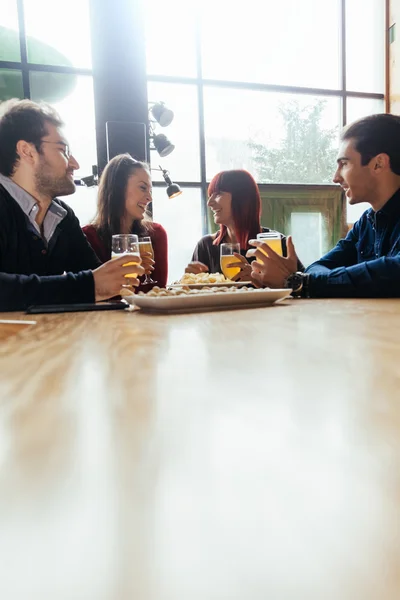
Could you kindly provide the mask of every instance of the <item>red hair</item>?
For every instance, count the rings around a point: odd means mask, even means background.
[[[256,182],[251,174],[244,170],[228,170],[221,172],[214,176],[208,188],[208,196],[221,192],[229,192],[232,196],[232,202],[231,207],[234,226],[237,241],[240,245],[240,249],[247,250],[249,239],[256,238],[256,235],[261,232],[261,200],[259,191]],[[225,225],[221,225],[213,244],[218,246],[225,237],[227,229]]]

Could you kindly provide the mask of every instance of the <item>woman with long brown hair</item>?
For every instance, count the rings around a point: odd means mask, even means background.
[[[93,222],[82,229],[101,262],[105,262],[111,258],[111,241],[114,234],[132,233],[141,237],[150,236],[154,253],[154,262],[151,258],[150,254],[142,256],[142,265],[148,273],[152,272],[152,279],[161,287],[166,287],[168,271],[168,256],[167,235],[164,228],[159,224],[152,222],[146,206],[152,201],[152,184],[148,165],[134,159],[128,154],[123,154],[115,157],[109,161],[101,176],[98,193],[97,212]]]

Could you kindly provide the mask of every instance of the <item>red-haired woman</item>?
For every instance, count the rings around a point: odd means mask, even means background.
[[[261,226],[261,200],[257,184],[251,174],[244,170],[228,170],[221,172],[214,176],[208,188],[208,194],[209,198],[207,203],[213,214],[215,223],[219,226],[219,231],[215,234],[205,235],[197,244],[191,261],[185,271],[190,273],[211,272],[221,272],[220,263],[220,244],[224,242],[229,243],[239,243],[241,256],[233,259],[232,264],[240,262],[241,271],[235,280],[249,281],[251,277],[251,265],[244,257],[250,248],[248,240],[255,239],[258,233],[271,231],[269,229]],[[282,235],[282,244],[283,256],[287,255],[286,238]],[[303,264],[299,263],[298,270],[304,270]]]
[[[104,263],[111,258],[111,243],[112,235],[123,233],[133,233],[139,236],[147,236],[151,237],[154,254],[154,263],[149,254],[142,257],[142,265],[147,273],[152,272],[152,278],[161,287],[165,287],[167,282],[168,266],[167,234],[162,226],[151,221],[147,212],[147,205],[152,199],[152,185],[148,165],[134,159],[128,154],[122,154],[111,159],[102,173],[99,186],[97,212],[92,224],[85,226],[83,230],[99,259]],[[148,291],[150,287],[146,285],[143,289]]]

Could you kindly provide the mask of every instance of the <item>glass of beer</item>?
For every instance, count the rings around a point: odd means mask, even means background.
[[[265,243],[278,255],[283,256],[282,242],[282,238],[280,233],[276,231],[268,231],[270,232],[261,233],[257,234],[257,241]],[[267,256],[266,252],[263,253]]]
[[[234,255],[234,253],[240,253],[240,243],[222,243],[220,246],[220,264],[222,272],[227,279],[232,279],[241,272],[239,267],[227,267],[228,263],[237,262],[238,260]]]
[[[146,252],[151,254],[152,259],[154,260],[154,252],[153,250],[151,238],[148,236],[144,237],[139,238],[139,249],[141,257],[143,255],[142,254]],[[152,284],[158,283],[156,282],[158,281],[154,281],[149,274],[145,273],[145,278],[143,281],[143,285]]]
[[[120,257],[124,254],[132,254],[137,256],[137,261],[130,261],[122,266],[132,266],[132,273],[126,274],[125,277],[128,278],[137,278],[137,270],[133,269],[141,262],[139,250],[138,236],[134,234],[119,234],[112,236],[112,252],[111,259],[115,259]]]

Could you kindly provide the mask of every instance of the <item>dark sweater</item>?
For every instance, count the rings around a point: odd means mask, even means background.
[[[94,302],[94,285],[92,271],[83,271],[76,274],[69,273],[65,275],[40,277],[36,275],[25,276],[0,273],[0,311],[11,311],[24,310],[32,305],[59,304],[89,303]]]
[[[47,246],[18,204],[1,184],[0,187],[0,310],[19,310],[33,303],[86,302],[94,301],[94,286],[92,273],[88,271],[98,267],[101,263],[88,242],[72,209],[62,201],[55,199],[67,212],[67,216],[59,223]],[[77,276],[59,277],[52,279],[39,277],[27,278],[17,276],[34,274],[40,276],[61,275],[65,272],[78,274]]]

